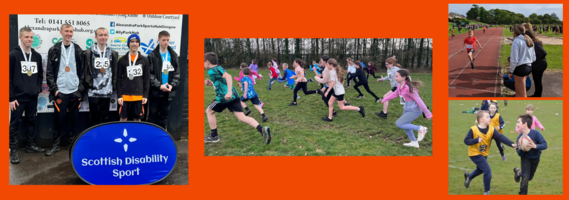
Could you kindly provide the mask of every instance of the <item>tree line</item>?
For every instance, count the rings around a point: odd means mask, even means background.
[[[355,60],[361,60],[367,65],[371,60],[377,68],[385,68],[385,59],[395,55],[398,61],[404,68],[413,69],[421,69],[429,71],[432,69],[432,38],[312,38],[226,38],[222,39],[214,38],[206,38],[204,42],[204,52],[214,52],[219,55],[220,63],[225,68],[232,68],[239,67],[240,63],[244,62],[250,64],[252,59],[256,59],[261,69],[266,67],[266,63],[270,62],[273,58],[277,58],[279,63],[291,63],[297,58],[304,60],[309,65],[314,61],[319,62],[321,56],[326,55],[332,58],[338,58],[340,65],[346,66],[346,58],[350,57]]]
[[[563,23],[555,13],[550,14],[538,15],[534,13],[527,17],[520,13],[515,13],[508,10],[496,9],[491,9],[487,11],[484,7],[473,4],[471,9],[466,13],[466,18],[479,21],[484,23],[493,24],[513,24],[526,23],[528,22],[534,24],[543,24],[562,25]]]

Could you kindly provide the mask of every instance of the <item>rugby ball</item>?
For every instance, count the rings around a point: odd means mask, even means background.
[[[518,143],[519,149],[525,152],[527,152],[531,150],[531,147],[530,149],[529,145],[532,140],[527,136],[521,136],[519,140],[518,139]]]

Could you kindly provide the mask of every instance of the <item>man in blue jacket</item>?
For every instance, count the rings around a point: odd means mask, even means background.
[[[518,145],[517,153],[521,158],[521,170],[516,167],[514,169],[515,175],[514,177],[516,182],[520,182],[520,177],[521,179],[519,195],[527,195],[529,181],[532,180],[537,169],[539,163],[542,150],[547,149],[547,142],[539,131],[530,129],[530,125],[532,124],[532,116],[528,114],[524,114],[519,116],[516,126],[521,132],[517,139]],[[529,144],[530,150],[526,152],[520,149],[519,144],[521,137],[528,137],[531,139]]]

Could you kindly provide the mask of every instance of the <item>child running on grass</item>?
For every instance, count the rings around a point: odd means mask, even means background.
[[[545,131],[545,129],[544,127],[539,121],[535,115],[533,115],[533,112],[534,108],[532,104],[528,104],[527,106],[526,104],[526,114],[530,115],[532,118],[532,120],[530,124],[530,129],[535,130],[535,128],[536,126],[543,131]],[[517,133],[521,133],[520,131],[516,125],[516,131]]]
[[[389,101],[397,97],[402,96],[405,100],[404,111],[402,115],[396,122],[396,126],[404,130],[412,142],[404,143],[404,146],[419,148],[419,142],[423,140],[427,132],[427,128],[422,126],[418,126],[410,123],[414,120],[420,116],[425,112],[425,117],[431,121],[432,115],[420,97],[416,88],[417,86],[422,87],[422,81],[411,81],[409,78],[409,73],[406,69],[401,69],[395,73],[395,79],[398,83],[397,89],[390,95],[382,100],[382,103]],[[413,130],[418,131],[418,139],[416,139]]]
[[[269,90],[271,90],[271,86],[274,81],[278,79],[278,75],[274,67],[273,67],[271,62],[269,62],[268,61],[267,66],[269,69],[270,70],[269,75],[270,79],[269,82],[269,86],[266,88]]]
[[[479,125],[472,126],[464,139],[464,143],[469,146],[468,153],[470,158],[476,165],[476,169],[470,173],[465,171],[464,177],[465,179],[464,186],[468,188],[472,179],[484,173],[483,179],[484,187],[484,195],[488,195],[490,194],[492,174],[491,169],[487,160],[492,139],[496,140],[507,145],[515,148],[517,146],[505,136],[501,134],[494,134],[497,132],[496,128],[491,125],[489,111],[479,111],[476,115]]]
[[[241,83],[238,83],[239,86],[242,87],[243,95],[240,100],[241,100],[241,104],[242,106],[245,110],[245,116],[248,116],[251,112],[251,110],[246,106],[245,102],[249,100],[251,100],[252,103],[262,116],[262,121],[264,122],[268,120],[268,118],[265,114],[261,106],[261,102],[258,97],[258,95],[255,91],[254,86],[250,77],[252,71],[249,68],[245,67],[246,68],[242,68],[242,71],[245,76],[240,79]]]
[[[515,172],[514,180],[519,183],[521,178],[520,188],[519,195],[527,195],[529,185],[529,181],[533,179],[534,176],[540,161],[541,151],[547,149],[547,142],[539,131],[534,130],[530,129],[530,124],[532,124],[532,118],[534,117],[529,114],[520,115],[517,121],[516,128],[522,132],[517,138],[518,143],[518,147],[517,152],[520,157],[521,161],[521,170],[517,167],[514,168],[514,174]],[[529,137],[530,141],[530,145],[529,143],[530,150],[526,152],[519,148],[520,139],[523,137]]]
[[[360,63],[356,62],[356,72],[354,75],[355,77],[354,82],[356,83],[354,87],[354,88],[359,94],[360,95],[356,97],[359,99],[364,97],[364,96],[358,88],[358,87],[363,85],[367,92],[372,95],[375,99],[375,101],[376,103],[381,101],[381,99],[374,94],[369,88],[367,79]]]
[[[242,108],[239,102],[239,95],[236,89],[232,85],[232,77],[222,67],[218,65],[218,55],[212,52],[204,54],[204,66],[212,80],[206,79],[204,84],[208,86],[213,86],[216,93],[216,99],[210,104],[206,110],[206,113],[211,132],[205,137],[204,142],[211,142],[215,143],[220,141],[217,131],[217,121],[215,115],[216,112],[221,112],[227,109],[235,114],[239,121],[244,122],[257,129],[264,139],[265,144],[269,144],[271,140],[271,129],[268,127],[263,127],[254,119],[244,115]]]
[[[296,83],[297,84],[293,91],[293,102],[288,106],[296,106],[297,104],[296,100],[298,96],[298,92],[301,88],[306,96],[307,95],[316,93],[316,91],[315,90],[307,91],[307,80],[305,77],[304,70],[302,66],[304,66],[305,62],[304,61],[297,58],[294,62],[293,65],[294,66],[296,75],[292,76],[291,79],[296,78],[295,84]]]
[[[357,111],[365,118],[365,113],[363,105],[358,107],[352,106],[344,106],[344,97],[345,91],[343,87],[343,75],[344,73],[341,67],[337,63],[335,59],[328,59],[327,63],[327,67],[330,71],[330,78],[327,91],[325,92],[325,96],[329,96],[328,95],[332,87],[334,93],[329,99],[328,104],[329,108],[329,112],[328,117],[323,117],[322,120],[327,121],[332,121],[334,112],[333,107],[334,102],[338,101],[338,105],[341,110],[353,110]]]
[[[272,61],[272,66],[275,70],[278,75],[279,79],[277,79],[277,82],[280,83],[284,82],[286,80],[281,79],[283,78],[281,75],[281,73],[278,67],[277,59],[275,58],[273,58]],[[274,84],[274,82],[270,83],[273,84]]]
[[[483,48],[479,42],[476,37],[472,36],[474,35],[474,31],[470,30],[469,32],[468,30],[468,38],[467,36],[464,40],[463,46],[460,50],[464,49],[464,45],[466,45],[466,51],[468,54],[469,59],[471,63],[471,68],[474,69],[474,65],[473,63],[474,61],[473,54],[475,51],[475,42],[479,45],[481,50],[483,49]]]
[[[383,99],[384,99],[389,96],[394,92],[396,91],[398,83],[395,78],[395,76],[396,72],[400,70],[400,64],[397,64],[397,60],[396,60],[395,56],[394,56],[387,59],[385,65],[386,63],[387,71],[388,75],[385,77],[381,76],[381,79],[377,79],[377,82],[390,80],[391,90],[386,93],[383,97]],[[387,112],[389,104],[389,103],[390,102],[386,101],[381,103],[383,103],[383,111],[379,113],[374,113],[377,115],[382,118],[387,119]]]
[[[249,76],[250,78],[253,82],[253,84],[256,84],[255,78],[257,77],[260,81],[262,77],[257,72],[250,70],[250,74]],[[239,77],[239,78],[237,77],[233,78],[237,81],[241,81],[243,77],[243,69],[245,68],[249,68],[246,63],[241,63],[240,66],[241,72],[240,70]]]
[[[378,78],[375,75],[375,71],[377,70],[375,66],[373,66],[374,63],[370,61],[369,63],[368,61],[369,74],[368,72],[367,77],[369,80],[369,76],[371,73],[373,77],[376,78]]]
[[[489,104],[489,113],[491,120],[491,126],[495,127],[499,134],[503,134],[503,128],[505,125],[505,123],[501,115],[497,112],[498,108],[497,102],[494,102]],[[507,159],[505,156],[504,152],[505,148],[501,142],[496,140],[496,144],[502,157],[503,161],[507,161]],[[479,121],[475,121],[475,126],[478,122]]]

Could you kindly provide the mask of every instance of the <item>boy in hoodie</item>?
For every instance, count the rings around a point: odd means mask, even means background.
[[[148,59],[150,63],[150,103],[149,107],[150,111],[150,117],[149,121],[158,125],[167,130],[167,120],[170,107],[170,102],[175,96],[176,92],[175,90],[179,84],[180,72],[178,62],[178,54],[169,46],[170,40],[170,34],[166,31],[162,31],[158,33],[159,48],[154,49],[148,56]]]
[[[138,50],[140,43],[140,37],[136,34],[132,34],[127,39],[129,50],[127,54],[119,59],[117,73],[117,98],[118,98],[120,121],[127,121],[128,118],[132,118],[136,121],[141,121],[144,114],[143,104],[147,103],[150,82],[149,63],[148,59],[141,54]]]
[[[46,152],[46,156],[51,156],[60,151],[59,147],[62,133],[61,132],[63,127],[68,127],[68,148],[69,150],[74,141],[75,136],[77,132],[74,126],[76,123],[79,110],[84,89],[83,83],[84,73],[82,56],[83,52],[80,46],[72,42],[72,38],[74,33],[72,25],[68,24],[63,24],[60,29],[60,33],[62,36],[62,41],[57,43],[48,50],[48,60],[46,78],[50,91],[50,101],[54,101],[55,111],[55,126],[53,132],[53,143],[51,149]]]
[[[108,121],[110,102],[111,96],[114,90],[116,90],[116,79],[118,59],[118,52],[111,49],[107,44],[109,32],[106,28],[101,27],[95,30],[95,38],[97,41],[92,48],[85,50],[83,54],[85,77],[84,83],[88,90],[90,117],[91,126],[106,122]]]
[[[19,136],[19,131],[21,120],[25,124],[27,135],[26,152],[30,153],[35,152],[44,152],[44,149],[38,147],[33,143],[35,132],[35,118],[37,110],[37,104],[38,94],[42,91],[41,86],[43,78],[42,56],[31,48],[34,39],[34,35],[32,31],[29,27],[22,27],[19,32],[19,38],[21,42],[20,46],[15,48],[10,52],[9,59],[9,102],[11,114],[9,130],[10,152],[10,160],[12,164],[16,164],[20,163],[17,151]],[[21,115],[25,112],[25,116]]]
[[[529,181],[532,180],[539,164],[542,150],[547,149],[547,142],[539,131],[531,129],[530,127],[533,121],[533,117],[529,114],[519,115],[519,117],[517,120],[516,128],[520,130],[521,134],[517,138],[518,143],[518,147],[517,152],[520,157],[521,161],[521,170],[516,167],[514,169],[515,175],[514,177],[516,182],[520,182],[520,177],[521,179],[519,195],[527,195]],[[519,142],[522,137],[530,137],[530,144],[528,145],[531,149],[526,152],[519,148]]]

